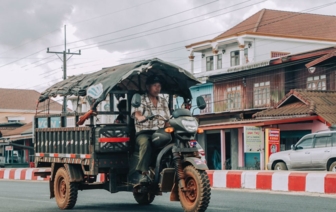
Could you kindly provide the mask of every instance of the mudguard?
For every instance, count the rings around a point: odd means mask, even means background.
[[[64,164],[64,166],[69,175],[70,181],[71,182],[81,182],[83,181],[83,177],[84,175],[82,170],[80,166],[71,164]]]
[[[201,170],[207,170],[209,169],[207,165],[206,166],[205,162],[198,158],[194,157],[188,157],[184,159],[182,163],[184,168],[186,166],[189,164],[193,165],[196,169]]]

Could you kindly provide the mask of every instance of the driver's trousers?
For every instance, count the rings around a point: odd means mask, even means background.
[[[138,151],[139,152],[135,151],[134,156],[138,158],[138,162],[136,168],[136,170],[141,172],[145,172],[149,170],[150,161],[151,159],[152,147],[150,141],[151,143],[151,134],[141,134],[136,137],[136,150],[138,147]],[[138,156],[137,154],[138,152]]]

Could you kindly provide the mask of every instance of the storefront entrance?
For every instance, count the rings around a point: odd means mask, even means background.
[[[222,169],[221,154],[221,146],[220,141],[221,143],[221,137],[219,132],[217,133],[218,132],[214,133],[207,133],[206,136],[206,158],[209,169],[214,170],[218,170]]]
[[[311,133],[311,130],[301,130],[297,131],[280,131],[280,151],[290,150],[292,145],[296,144],[303,136],[308,134]]]

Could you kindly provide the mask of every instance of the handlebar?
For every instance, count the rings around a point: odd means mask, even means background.
[[[151,120],[155,118],[159,117],[163,118],[164,121],[168,121],[168,119],[167,119],[161,115],[157,114],[158,115],[145,116],[147,117],[143,120],[137,123],[143,123],[149,120]]]

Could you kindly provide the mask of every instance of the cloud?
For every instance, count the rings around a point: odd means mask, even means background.
[[[71,5],[65,1],[61,4],[56,1],[35,1],[31,0],[19,1],[7,1],[1,1],[0,12],[1,16],[6,18],[0,18],[0,24],[2,33],[0,33],[0,41],[1,45],[5,46],[12,47],[25,42],[41,37],[41,36],[57,29],[61,26],[62,22],[64,22],[68,16],[71,16],[72,10],[72,5]]]
[[[176,0],[135,0],[121,1],[101,0],[97,1],[87,0],[46,0],[42,1],[30,0],[1,0],[0,5],[0,14],[4,18],[0,18],[0,73],[4,73],[0,79],[0,85],[7,87],[33,87],[41,91],[51,83],[62,79],[62,62],[54,55],[46,53],[46,47],[53,51],[64,51],[64,37],[63,26],[67,24],[67,50],[69,47],[73,53],[82,50],[82,56],[73,56],[68,62],[68,74],[70,75],[99,70],[100,68],[140,59],[157,57],[174,63],[188,70],[190,66],[188,58],[189,53],[183,46],[196,42],[212,38],[237,24],[246,18],[264,8],[284,10],[298,11],[324,4],[320,2],[311,0],[271,0],[261,3],[256,0],[242,0],[238,2],[234,0],[188,0],[184,1]],[[333,15],[335,10],[335,5],[311,12]],[[195,58],[195,69],[199,69],[201,65],[199,56]],[[207,3],[210,4],[191,10],[190,9]],[[243,7],[254,4],[253,6]]]

